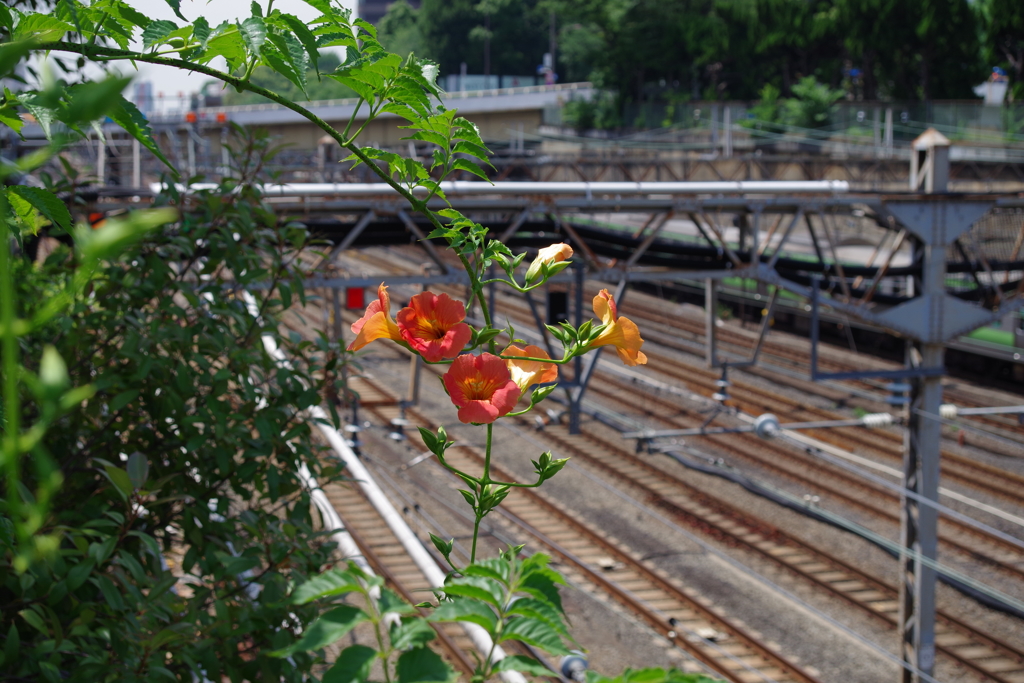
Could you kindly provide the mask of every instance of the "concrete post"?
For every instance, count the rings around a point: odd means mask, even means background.
[[[97,142],[97,161],[96,172],[98,185],[102,187],[106,185],[106,143],[104,138],[100,137]]]
[[[733,153],[733,145],[731,125],[731,112],[730,107],[726,105],[723,112],[723,130],[724,134],[723,155],[726,158],[731,158]]]

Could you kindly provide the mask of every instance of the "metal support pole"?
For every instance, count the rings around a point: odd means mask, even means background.
[[[708,277],[705,281],[705,313],[706,343],[705,354],[707,367],[712,368],[718,367],[716,348],[716,330],[718,299],[717,281]]]
[[[196,164],[196,154],[194,134],[190,126],[186,128],[185,133],[187,140],[187,149],[188,169],[190,177],[195,176],[197,171]]]
[[[933,507],[920,504],[916,498],[904,495],[902,503],[901,542],[908,554],[901,561],[901,658],[929,676],[933,672],[935,656],[935,599],[936,569],[917,561],[917,556],[937,561],[937,512]],[[912,379],[905,446],[903,488],[931,501],[938,501],[941,423],[932,416],[938,415],[942,399],[942,376],[930,376]],[[921,367],[942,367],[944,346],[940,344],[914,344],[908,349],[910,357],[919,354]],[[904,668],[901,674],[902,683],[918,683],[921,678]]]
[[[133,139],[132,142],[133,166],[133,188],[141,188],[142,184],[141,177],[141,147],[140,143],[137,139]]]
[[[104,138],[100,137],[97,143],[97,161],[96,172],[98,185],[102,187],[106,185],[106,143]]]
[[[731,125],[731,111],[729,106],[726,104],[723,113],[723,120],[724,142],[723,148],[724,150],[724,158],[731,158],[733,153],[733,143]]]

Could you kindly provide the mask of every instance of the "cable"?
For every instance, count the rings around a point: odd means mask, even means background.
[[[686,538],[706,552],[711,554],[726,562],[742,573],[754,579],[822,619],[873,650],[931,683],[939,683],[937,680],[908,663],[901,660],[886,649],[854,631],[845,625],[820,611],[756,571],[721,551],[641,502],[624,493],[570,460],[566,467],[580,473],[600,486]],[[541,447],[546,446],[529,435],[524,433],[518,435]],[[501,425],[511,430],[507,425]]]

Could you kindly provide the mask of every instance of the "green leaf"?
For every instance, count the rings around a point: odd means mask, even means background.
[[[563,636],[569,638],[571,637],[559,611],[546,601],[528,598],[519,598],[513,602],[506,614],[513,614],[538,619],[545,622]]]
[[[108,114],[112,120],[139,142],[159,159],[177,176],[177,171],[160,149],[153,138],[153,133],[145,117],[132,102],[119,95],[117,105],[112,108]]]
[[[24,620],[27,623],[39,631],[45,636],[50,636],[49,632],[41,616],[31,609],[25,609],[18,612],[18,613]]]
[[[126,464],[126,470],[130,478],[132,485],[137,489],[142,489],[148,479],[149,471],[149,461],[145,456],[136,451],[130,455]]]
[[[35,40],[23,40],[21,41],[8,43],[0,46],[0,76],[5,76],[11,72],[29,53],[35,44]]]
[[[455,600],[442,601],[428,619],[432,622],[466,622],[475,623],[487,630],[490,635],[494,633],[497,622],[497,617],[493,611],[480,601],[469,599],[453,599]]]
[[[448,146],[448,140],[442,135],[438,133],[430,131],[421,130],[410,136],[401,138],[404,140],[418,140],[432,143],[446,150]]]
[[[334,664],[323,676],[322,683],[364,683],[369,677],[372,665],[377,654],[374,649],[363,645],[351,645],[341,652],[335,660]]]
[[[72,218],[65,204],[51,192],[44,189],[19,185],[8,186],[8,193],[16,195],[28,203],[37,210],[53,224],[65,230],[70,230]]]
[[[558,673],[551,670],[546,667],[539,662],[529,657],[521,655],[514,655],[512,656],[507,656],[496,664],[493,671],[497,672],[508,671],[517,671],[526,673],[532,676],[553,677],[559,677]]]
[[[106,465],[104,470],[110,480],[120,492],[126,497],[130,496],[133,492],[133,488],[130,476],[125,470],[110,465]]]
[[[221,552],[215,552],[214,554],[221,564],[225,573],[229,575],[236,576],[259,566],[259,561],[258,557],[245,555],[237,556]]]
[[[461,141],[456,144],[452,150],[452,154],[465,154],[473,156],[493,166],[489,160],[490,152],[486,148],[467,141]]]
[[[428,648],[420,647],[403,653],[398,659],[396,669],[398,683],[447,683],[454,680],[456,675],[452,669],[439,655]]]
[[[68,375],[67,366],[54,346],[47,344],[44,348],[40,362],[39,377],[40,388],[43,396],[51,400],[57,398],[70,384],[70,379]]]
[[[517,617],[507,621],[497,641],[502,642],[509,640],[517,640],[550,653],[566,655],[570,653],[569,649],[564,645],[557,631],[545,622],[537,619],[522,617]]]
[[[188,20],[181,14],[180,9],[180,0],[165,0],[171,8],[177,17],[179,17],[183,22]]]
[[[118,394],[110,401],[109,408],[111,412],[117,412],[134,400],[140,395],[140,391],[137,389],[131,389]]]
[[[281,18],[291,29],[306,51],[309,62],[319,75],[319,69],[318,65],[319,53],[316,37],[303,22],[294,15],[285,13],[281,15]]]
[[[147,50],[162,43],[167,36],[179,28],[174,22],[167,20],[157,20],[150,23],[144,30],[142,34],[143,50]]]
[[[465,568],[462,572],[464,576],[473,576],[490,578],[503,584],[507,585],[506,577],[500,572],[493,567],[487,566],[480,562]]]
[[[100,81],[94,81],[70,87],[68,91],[69,99],[66,113],[60,119],[71,126],[94,122],[106,115],[116,103],[120,94],[130,82],[130,78],[111,77]]]
[[[484,601],[500,608],[502,603],[503,591],[500,584],[492,580],[480,577],[466,577],[458,579],[454,579],[447,582],[443,589],[445,593],[451,596],[460,596]]]
[[[340,595],[355,591],[360,591],[362,587],[357,578],[348,572],[338,569],[331,569],[304,583],[293,591],[292,598],[292,604],[305,604],[313,600]]]
[[[425,619],[419,616],[403,618],[401,622],[393,625],[390,630],[389,635],[392,647],[398,650],[403,650],[424,645],[436,637],[436,632]]]
[[[298,641],[288,647],[269,653],[275,657],[287,657],[295,653],[320,649],[336,641],[345,635],[360,623],[367,620],[368,616],[360,609],[352,606],[342,605],[327,612],[309,626]]]
[[[308,68],[308,59],[306,53],[295,37],[289,34],[283,35],[275,33],[268,34],[269,44],[265,43],[263,48],[262,57],[273,69],[287,78],[298,87],[305,95],[306,89],[306,75]]]
[[[143,238],[147,232],[177,219],[178,215],[176,210],[171,208],[154,209],[135,211],[122,218],[108,219],[101,228],[93,230],[86,226],[79,226],[74,233],[76,245],[83,262],[113,258],[120,255],[123,250]]]
[[[384,587],[380,589],[380,597],[378,601],[378,607],[381,613],[407,614],[411,614],[416,612],[415,608],[389,588]]]
[[[218,34],[215,30],[215,35],[207,42],[207,50],[198,59],[199,63],[204,64],[219,56],[226,60],[229,71],[235,71],[245,63],[246,56],[245,43],[237,26],[232,25]],[[223,23],[217,30],[224,28]]]
[[[265,21],[260,17],[249,17],[242,22],[239,26],[241,35],[250,53],[262,56],[262,49],[267,37],[267,32]]]
[[[455,159],[452,165],[452,170],[461,170],[466,171],[488,182],[491,182],[485,171],[477,164],[469,160],[459,158],[461,159]]]
[[[72,25],[47,14],[34,13],[22,17],[11,36],[12,43],[22,41],[28,38],[34,38],[41,42],[59,41],[65,33],[75,29]]]

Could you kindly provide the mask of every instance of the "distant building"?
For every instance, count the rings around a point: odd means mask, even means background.
[[[394,0],[359,0],[357,11],[358,16],[363,19],[376,26],[387,11]],[[406,0],[410,6],[416,9],[420,8],[421,0]]]

